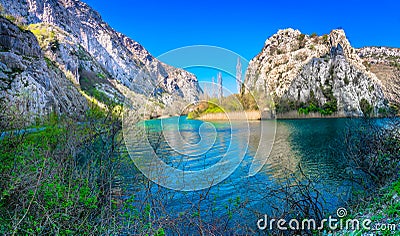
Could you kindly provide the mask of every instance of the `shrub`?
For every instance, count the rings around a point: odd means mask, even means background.
[[[364,116],[366,117],[370,117],[372,114],[374,109],[372,105],[364,98],[362,98],[359,103],[360,108],[362,111]]]
[[[366,175],[370,177],[373,182],[379,186],[385,185],[394,178],[398,178],[399,171],[400,147],[399,135],[398,130],[400,126],[399,120],[396,118],[385,119],[385,125],[383,126],[374,119],[366,118],[367,119],[357,120],[349,124],[349,128],[345,133],[344,143],[346,147],[344,154],[349,161],[349,165],[354,166],[356,170],[361,170]],[[367,185],[368,181],[362,181]]]
[[[307,103],[307,104],[300,105],[298,109],[298,113],[307,115],[311,112],[318,112],[322,115],[330,115],[336,112],[337,110],[337,102],[336,98],[334,98],[332,93],[332,95],[329,101],[327,102],[321,107],[318,105],[318,101],[315,96],[314,91],[310,91],[310,97]]]
[[[210,102],[209,101],[207,109],[203,112],[203,114],[214,113],[221,113],[225,111],[219,106],[214,103]]]
[[[52,61],[47,57],[44,57],[44,59],[46,63],[48,68],[50,68],[54,67],[54,65]]]
[[[324,43],[328,43],[328,35],[326,34],[325,33],[322,37],[323,44]]]
[[[298,109],[302,107],[298,102],[287,99],[286,99],[280,98],[282,99],[277,99],[276,106],[275,108],[277,113],[283,113],[294,110]]]
[[[244,110],[258,110],[259,108],[255,97],[259,97],[262,95],[254,91],[254,98],[252,94],[248,93],[246,93],[240,96],[239,99],[240,102],[243,107]]]
[[[336,112],[337,110],[337,100],[335,99],[332,100],[327,102],[323,105],[322,109],[321,114],[326,115],[330,115]]]
[[[214,99],[209,100],[211,101],[206,102],[202,102],[198,105],[195,107],[193,111],[188,113],[188,119],[194,119],[199,117],[203,114],[214,113],[221,113],[225,111],[218,105],[217,104],[218,100]]]
[[[30,31],[34,34],[38,41],[41,48],[46,48],[48,47],[53,51],[57,50],[59,46],[59,43],[56,37],[56,33],[53,29],[53,28],[43,23],[38,23],[40,24],[31,24],[23,28]]]
[[[344,79],[344,83],[347,85],[349,85],[350,82],[347,76],[347,74]]]
[[[106,76],[104,74],[100,73],[99,74],[98,72],[97,77],[102,79],[106,79]]]
[[[397,62],[397,61],[394,61],[390,62],[390,65],[398,69],[400,69],[400,63]]]
[[[306,35],[304,34],[300,34],[297,39],[298,39],[299,43],[299,49],[304,48],[305,46],[305,39]]]
[[[303,41],[305,38],[305,34],[300,34],[298,37],[299,42],[300,41]]]
[[[79,71],[80,77],[79,83],[80,87],[84,92],[98,100],[100,102],[110,105],[117,105],[117,101],[98,89],[95,85],[102,84],[106,84],[110,86],[112,86],[112,84],[107,80],[103,74],[99,73],[97,74],[91,71],[88,71],[81,69]]]
[[[110,184],[114,176],[114,168],[119,162],[117,158],[117,148],[111,150],[112,146],[117,147],[118,143],[115,138],[119,131],[120,121],[112,116],[103,116],[100,122],[96,117],[97,124],[92,123],[92,117],[87,115],[88,125],[81,125],[72,120],[50,117],[48,122],[44,121],[40,122],[50,124],[43,130],[37,130],[30,134],[17,134],[8,136],[0,140],[1,151],[0,156],[1,163],[0,168],[0,234],[51,234],[68,235],[75,234],[82,235],[105,234],[117,212],[111,208],[110,199],[112,190]]]
[[[5,18],[12,22],[16,22],[16,17],[12,15],[7,14],[3,16],[5,17]]]
[[[312,103],[306,107],[302,107],[298,109],[298,113],[301,114],[307,115],[311,112],[321,112],[321,109],[317,106]]]

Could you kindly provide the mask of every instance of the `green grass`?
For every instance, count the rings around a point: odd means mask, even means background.
[[[390,203],[386,209],[383,211],[390,217],[396,217],[400,223],[400,179],[391,184],[391,186],[387,189],[385,194],[382,200]]]
[[[36,199],[38,206],[42,206],[43,210],[35,207],[30,211],[16,208],[16,217],[23,219],[20,227],[31,234],[40,234],[46,232],[42,226],[45,220],[45,212],[52,212],[50,219],[58,224],[63,221],[67,221],[76,216],[73,214],[64,214],[61,212],[66,212],[74,206],[89,212],[92,207],[89,203],[95,203],[94,199],[84,195],[87,190],[88,186],[79,180],[77,180],[73,183],[69,182],[65,182],[64,173],[57,173],[51,174],[50,171],[61,164],[54,158],[49,158],[47,154],[59,148],[59,140],[66,130],[55,126],[49,127],[44,131],[27,135],[17,147],[14,147],[15,140],[7,138],[1,142],[2,150],[12,150],[12,152],[7,152],[0,156],[2,163],[0,170],[2,174],[1,179],[2,191],[0,197],[0,207],[1,215],[6,216],[6,212],[9,211],[8,206],[16,204],[20,201],[25,202],[30,205],[29,200],[20,200],[20,196],[26,199]],[[5,232],[19,232],[19,228],[13,228],[13,219],[0,218],[0,221],[4,228]],[[62,235],[69,232],[78,232],[73,228],[79,226],[71,222],[71,228],[66,228],[59,231]],[[57,226],[50,226],[54,232]],[[37,180],[39,176],[44,176],[44,179]],[[24,212],[28,213],[24,219]],[[78,194],[78,199],[74,194]]]
[[[365,192],[359,195],[361,197],[367,197],[368,201],[363,201],[353,210],[357,212],[358,218],[362,219],[369,218],[372,222],[372,224],[381,223],[390,224],[394,224],[398,227],[400,227],[400,177],[398,179],[389,184],[376,192],[372,194],[372,198],[371,198],[371,193],[367,193]],[[397,231],[391,231],[388,229],[380,231],[375,233],[379,235],[400,235],[399,228],[397,228]],[[370,233],[372,232],[367,232],[364,229],[364,232]]]
[[[58,49],[59,45],[59,43],[56,36],[56,32],[52,28],[47,25],[43,23],[40,23],[36,24],[31,24],[23,28],[25,29],[32,32],[34,34],[38,41],[41,48],[46,48],[48,44],[49,45],[50,45],[51,50],[54,51]]]
[[[108,149],[105,142],[110,124],[106,122],[104,112],[91,109],[86,116],[88,120],[95,120],[102,119],[105,123],[101,122],[94,127],[78,124],[74,121],[62,118],[55,115],[50,116],[47,121],[39,121],[47,128],[43,131],[38,130],[33,133],[6,137],[0,141],[0,159],[1,163],[0,168],[0,234],[42,234],[73,235],[104,234],[106,226],[101,224],[101,218],[113,213],[105,199],[108,190],[103,187],[105,183],[104,174],[108,175],[107,170],[107,158],[111,158],[104,149]],[[100,128],[101,132],[95,131]]]

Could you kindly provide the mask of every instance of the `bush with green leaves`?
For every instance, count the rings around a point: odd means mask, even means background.
[[[359,103],[359,105],[362,111],[364,116],[367,117],[371,117],[369,116],[373,115],[374,107],[364,98],[362,98]]]
[[[118,144],[117,137],[121,126],[118,118],[99,111],[92,110],[88,112],[86,123],[80,123],[65,117],[58,117],[50,116],[49,121],[40,123],[47,125],[35,128],[21,128],[22,132],[17,130],[11,131],[1,139],[0,158],[1,163],[0,168],[0,234],[59,234],[63,235],[78,234],[100,234],[105,233],[114,218],[115,213],[110,207],[112,187],[111,182],[115,172],[115,166],[118,162],[117,148]]]

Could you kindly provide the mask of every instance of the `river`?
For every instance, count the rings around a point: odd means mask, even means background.
[[[344,147],[343,136],[346,129],[356,129],[357,120],[343,118],[321,119],[283,120],[273,121],[269,120],[245,122],[205,122],[197,120],[188,120],[184,117],[174,117],[165,119],[145,121],[148,139],[157,156],[170,166],[185,171],[194,171],[204,170],[217,164],[227,152],[235,163],[233,172],[212,187],[195,191],[182,191],[169,189],[150,182],[135,168],[131,167],[132,171],[124,171],[124,181],[129,194],[135,195],[135,204],[139,211],[150,205],[155,216],[170,221],[176,231],[191,232],[196,226],[198,217],[207,224],[217,227],[237,227],[237,233],[256,231],[256,220],[263,214],[278,215],[293,208],[290,201],[285,198],[287,194],[297,191],[293,186],[312,182],[312,187],[306,189],[310,197],[316,197],[319,209],[332,214],[338,207],[342,207],[354,190],[354,185],[346,179],[346,161],[343,153]],[[248,175],[257,152],[257,157],[267,161],[254,176]],[[274,137],[271,153],[269,146],[264,143]],[[139,149],[130,155],[143,155]],[[243,159],[236,157],[243,152]],[[201,150],[200,156],[195,154]],[[302,196],[296,195],[296,199]],[[296,215],[295,211],[290,213]]]

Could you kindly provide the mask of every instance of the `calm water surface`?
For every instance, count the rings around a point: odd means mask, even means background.
[[[282,187],[292,175],[301,181],[304,176],[299,173],[299,165],[306,176],[316,181],[318,190],[322,193],[325,202],[323,207],[333,212],[342,205],[352,191],[351,185],[345,179],[345,162],[342,154],[343,146],[342,134],[352,121],[348,119],[321,119],[266,121],[237,122],[233,125],[227,122],[216,122],[204,126],[203,121],[193,120],[186,120],[186,117],[174,117],[166,119],[146,121],[149,140],[158,156],[169,165],[182,170],[198,170],[207,168],[216,164],[222,157],[230,145],[234,145],[232,150],[245,150],[245,155],[238,168],[225,180],[209,189],[192,192],[186,192],[176,191],[153,185],[145,190],[138,182],[130,183],[130,189],[139,201],[154,202],[162,202],[162,208],[160,212],[166,211],[170,217],[177,217],[192,211],[195,202],[204,213],[203,218],[230,217],[232,225],[241,224],[255,225],[257,214],[272,214],[282,205],[276,197],[271,197],[270,192]],[[268,157],[265,165],[256,175],[248,177],[249,169],[258,149],[260,156]],[[262,136],[271,136],[272,129],[265,129],[261,132],[261,127],[272,127],[276,125],[275,141],[270,154],[268,147],[259,142]],[[202,155],[194,156],[189,154],[198,151],[197,145],[202,138],[215,140],[212,146]],[[182,138],[189,144],[193,144],[190,149],[182,143]],[[184,154],[180,153],[180,147],[186,147]],[[237,137],[239,142],[232,142],[232,136]],[[128,180],[134,180],[133,176],[126,176]],[[168,135],[168,142],[164,139],[164,135]],[[246,136],[248,129],[250,136]]]

